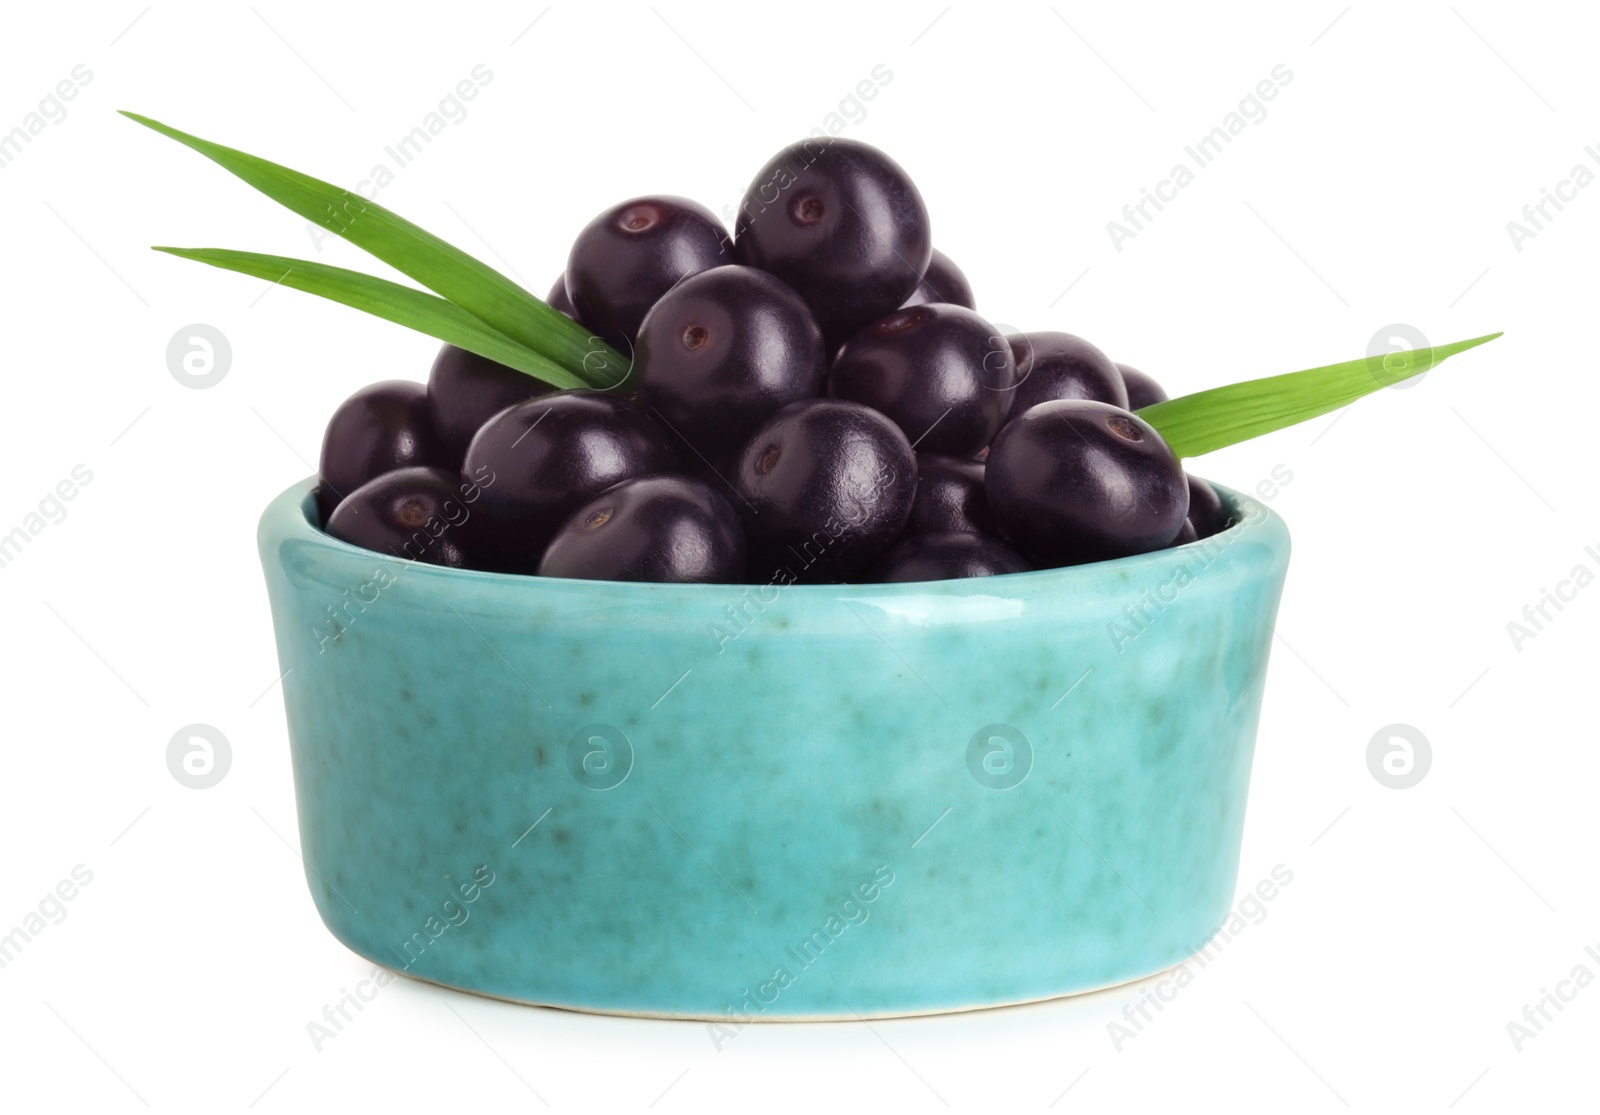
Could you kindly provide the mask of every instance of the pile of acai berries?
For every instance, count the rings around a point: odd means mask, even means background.
[[[581,231],[547,302],[633,360],[628,390],[557,390],[525,373],[446,344],[424,385],[395,379],[358,390],[332,416],[322,448],[317,504],[329,535],[403,559],[500,572],[601,580],[736,583],[916,581],[1000,574],[1103,560],[1195,541],[1229,525],[1221,500],[1205,481],[1191,477],[1153,427],[1132,412],[1166,397],[1154,381],[1070,333],[1000,334],[977,313],[966,277],[932,245],[926,205],[904,170],[875,147],[836,138],[795,144],[768,162],[745,193],[732,237],[708,209],[678,196],[637,197],[602,212]]]

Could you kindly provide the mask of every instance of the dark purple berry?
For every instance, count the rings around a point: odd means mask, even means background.
[[[351,544],[403,559],[453,567],[477,567],[475,545],[467,524],[473,519],[482,491],[453,471],[415,466],[387,473],[357,488],[339,503],[326,523],[327,534]]]
[[[1198,540],[1199,536],[1192,520],[1186,518],[1178,533],[1170,544],[1169,548],[1185,545]]]
[[[1032,568],[1025,558],[1010,547],[993,538],[969,532],[910,535],[887,552],[877,566],[873,580],[885,582],[914,582],[986,576],[1027,571]]]
[[[1016,373],[1010,348],[989,323],[970,310],[955,305],[932,303],[895,311],[856,333],[836,354],[828,376],[829,395],[872,407],[892,419],[919,449],[929,452],[971,457],[989,443],[1006,417]]]
[[[699,481],[731,500],[736,498],[732,479],[741,445],[722,455],[704,455],[697,453],[686,444],[683,439],[674,435],[661,424],[666,439],[676,452],[677,465],[676,473]]]
[[[940,302],[958,305],[975,310],[975,298],[969,283],[964,274],[949,257],[937,249],[933,249],[929,264],[916,288],[903,305],[907,307],[932,302]]]
[[[1168,395],[1153,378],[1135,368],[1125,364],[1118,363],[1116,367],[1120,373],[1128,396],[1128,409],[1135,411],[1158,402],[1167,401]]]
[[[431,368],[427,388],[427,399],[434,426],[445,445],[459,461],[479,428],[490,418],[511,405],[551,393],[556,388],[527,374],[447,343],[440,350]]]
[[[1069,565],[1140,553],[1165,547],[1179,533],[1188,511],[1189,495],[1182,464],[1153,427],[1129,412],[1105,403],[1083,400],[1059,400],[1032,407],[1009,422],[994,441],[986,467],[986,488],[992,509],[1007,535],[1040,564]]]
[[[550,542],[537,571],[543,576],[601,580],[694,583],[737,583],[744,575],[744,538],[737,518],[727,501],[704,484],[689,478],[657,476],[624,481],[599,495],[573,513]]]
[[[1199,538],[1209,537],[1225,529],[1230,524],[1230,516],[1220,497],[1208,482],[1192,475],[1188,475],[1189,503],[1188,519],[1192,524]]]
[[[693,456],[715,463],[742,446],[756,427],[783,405],[818,395],[823,387],[824,351],[821,334],[807,306],[792,289],[771,274],[749,267],[729,265],[706,270],[681,281],[651,308],[640,329],[636,351],[639,403],[684,440]]]
[[[431,421],[424,385],[410,381],[390,380],[369,385],[355,392],[336,409],[326,428],[320,458],[317,504],[324,523],[338,502],[365,483],[385,473],[407,467],[454,468],[460,458],[441,442]]]
[[[985,465],[979,461],[918,452],[917,457],[919,478],[913,506],[905,528],[906,537],[955,531],[999,535],[999,527],[989,506],[984,487]]]
[[[1061,332],[1044,331],[1011,335],[1007,339],[1017,366],[1017,382],[1010,414],[1017,415],[1039,403],[1059,399],[1090,399],[1127,409],[1127,393],[1116,365],[1097,347],[1077,336]]]
[[[713,214],[698,203],[679,197],[655,196],[631,199],[602,212],[581,231],[571,249],[566,274],[566,288],[580,321],[610,339],[624,338],[631,343],[648,309],[681,278],[732,260],[726,250],[727,235]]]
[[[900,307],[916,288],[928,266],[932,250],[928,213],[919,192],[903,169],[879,150],[852,140],[817,138],[792,145],[775,156],[756,176],[743,199],[736,230],[735,252],[738,262],[770,271],[792,286],[811,307],[831,348],[856,330]]]
[[[565,275],[564,271],[554,282],[545,300],[550,306],[573,320],[577,320],[577,313],[567,292]]]
[[[676,459],[663,434],[632,402],[599,392],[571,391],[529,400],[502,411],[483,425],[467,450],[464,470],[482,483],[481,538],[494,567],[511,572],[534,572],[549,538],[578,507],[615,484],[636,477],[676,472]]]
[[[750,552],[749,571],[753,580],[847,580],[864,569],[901,534],[913,503],[917,481],[915,456],[902,432],[882,414],[856,403],[818,398],[788,405],[757,430],[739,456],[734,479]]]

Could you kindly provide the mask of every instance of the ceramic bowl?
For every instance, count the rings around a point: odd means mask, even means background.
[[[894,585],[717,586],[622,583],[518,577],[408,563],[339,542],[318,530],[309,480],[287,490],[264,511],[258,536],[278,643],[307,882],[327,928],[358,955],[416,978],[509,1000],[599,1012],[719,1020],[731,1034],[747,1020],[856,1018],[950,1011],[1052,998],[1142,978],[1191,956],[1224,920],[1233,901],[1252,754],[1290,539],[1279,516],[1234,492],[1218,489],[1241,521],[1218,536],[1184,547],[1091,565],[977,579]]]

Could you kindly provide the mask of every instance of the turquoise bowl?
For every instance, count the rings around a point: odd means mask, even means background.
[[[1185,960],[1223,923],[1233,902],[1252,754],[1290,538],[1280,517],[1224,489],[1240,523],[1198,544],[1104,563],[980,579],[895,585],[689,586],[516,577],[407,563],[342,543],[319,531],[307,480],[267,507],[258,534],[277,637],[308,885],[327,928],[361,957],[416,978],[504,999],[606,1013],[716,1020],[721,1036],[752,1020],[839,1019],[952,1011],[1046,999],[1136,980]]]

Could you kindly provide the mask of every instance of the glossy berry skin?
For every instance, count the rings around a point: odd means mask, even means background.
[[[1125,364],[1117,363],[1116,367],[1121,375],[1128,397],[1128,409],[1137,410],[1158,402],[1167,401],[1168,395],[1156,380],[1135,368]]]
[[[661,431],[632,402],[599,392],[569,391],[527,401],[498,413],[478,431],[467,451],[463,472],[482,479],[482,542],[495,569],[512,572],[534,572],[548,541],[576,509],[615,484],[637,477],[677,472],[677,460]]]
[[[578,319],[607,338],[625,338],[631,344],[648,309],[681,278],[730,261],[727,234],[710,210],[690,200],[671,196],[651,196],[627,200],[599,214],[582,230],[571,248],[566,273],[566,288]]]
[[[887,552],[876,567],[874,580],[888,583],[928,581],[986,576],[1027,571],[1032,567],[1022,555],[995,538],[968,532],[951,532],[909,536]]]
[[[893,420],[920,451],[971,457],[987,445],[999,429],[1009,408],[1016,370],[1009,347],[990,324],[971,310],[950,304],[932,303],[894,311],[855,334],[836,354],[828,376],[829,395],[875,408]]]
[[[567,292],[565,275],[564,271],[554,282],[545,300],[551,306],[572,320],[577,320],[577,313]]]
[[[1192,475],[1188,475],[1189,503],[1188,520],[1192,523],[1198,538],[1207,538],[1227,528],[1230,522],[1230,516],[1221,499],[1208,482]]]
[[[1192,520],[1186,518],[1177,535],[1169,544],[1169,548],[1185,545],[1199,540],[1199,536]]]
[[[816,138],[785,148],[758,173],[742,200],[736,232],[736,261],[772,272],[792,286],[811,307],[831,349],[856,330],[900,307],[916,288],[928,266],[932,251],[929,217],[920,193],[902,168],[876,148],[852,140]]]
[[[446,343],[441,349],[430,370],[427,388],[428,405],[434,427],[447,448],[459,462],[478,430],[488,419],[511,405],[552,393],[555,388],[523,372]]]
[[[919,478],[913,506],[905,528],[906,537],[921,534],[964,532],[999,535],[999,527],[989,506],[984,487],[985,465],[979,461],[918,452],[917,457]]]
[[[639,403],[688,443],[694,455],[715,463],[742,446],[756,427],[784,405],[820,394],[823,384],[825,357],[821,332],[805,303],[782,281],[764,271],[729,264],[701,272],[681,281],[652,307],[641,326],[636,349]]]
[[[949,257],[937,249],[933,249],[929,264],[917,286],[903,305],[910,306],[934,302],[954,304],[975,310],[975,298],[970,285],[964,274]]]
[[[412,467],[387,473],[357,488],[338,504],[326,524],[326,532],[341,541],[402,559],[458,568],[478,566],[471,523],[482,492],[452,470]]]
[[[1116,365],[1098,348],[1082,338],[1064,332],[1043,331],[1009,335],[1007,340],[1017,366],[1017,381],[1010,414],[1016,415],[1039,403],[1059,399],[1086,399],[1104,402],[1127,410],[1127,393]]]
[[[691,583],[739,583],[746,568],[744,538],[738,519],[727,501],[700,481],[681,477],[656,476],[624,481],[594,498],[570,516],[548,545],[537,572],[543,576],[601,580]]]
[[[749,575],[754,582],[848,580],[862,571],[900,535],[912,507],[917,481],[915,456],[902,432],[884,416],[864,406],[842,400],[818,399],[789,404],[758,429],[740,454],[733,479],[739,498],[733,502],[743,521],[750,550]]]
[[[416,466],[453,468],[460,457],[449,452],[434,431],[424,385],[410,381],[392,380],[371,384],[355,392],[336,409],[326,428],[320,456],[317,506],[325,522],[339,501],[367,482],[392,470]]]
[[[1182,464],[1152,427],[1129,412],[1105,403],[1083,400],[1059,400],[1034,406],[1009,422],[994,442],[986,467],[986,489],[992,509],[1008,537],[1041,565],[1073,565],[1165,548],[1183,527],[1190,500]]]

